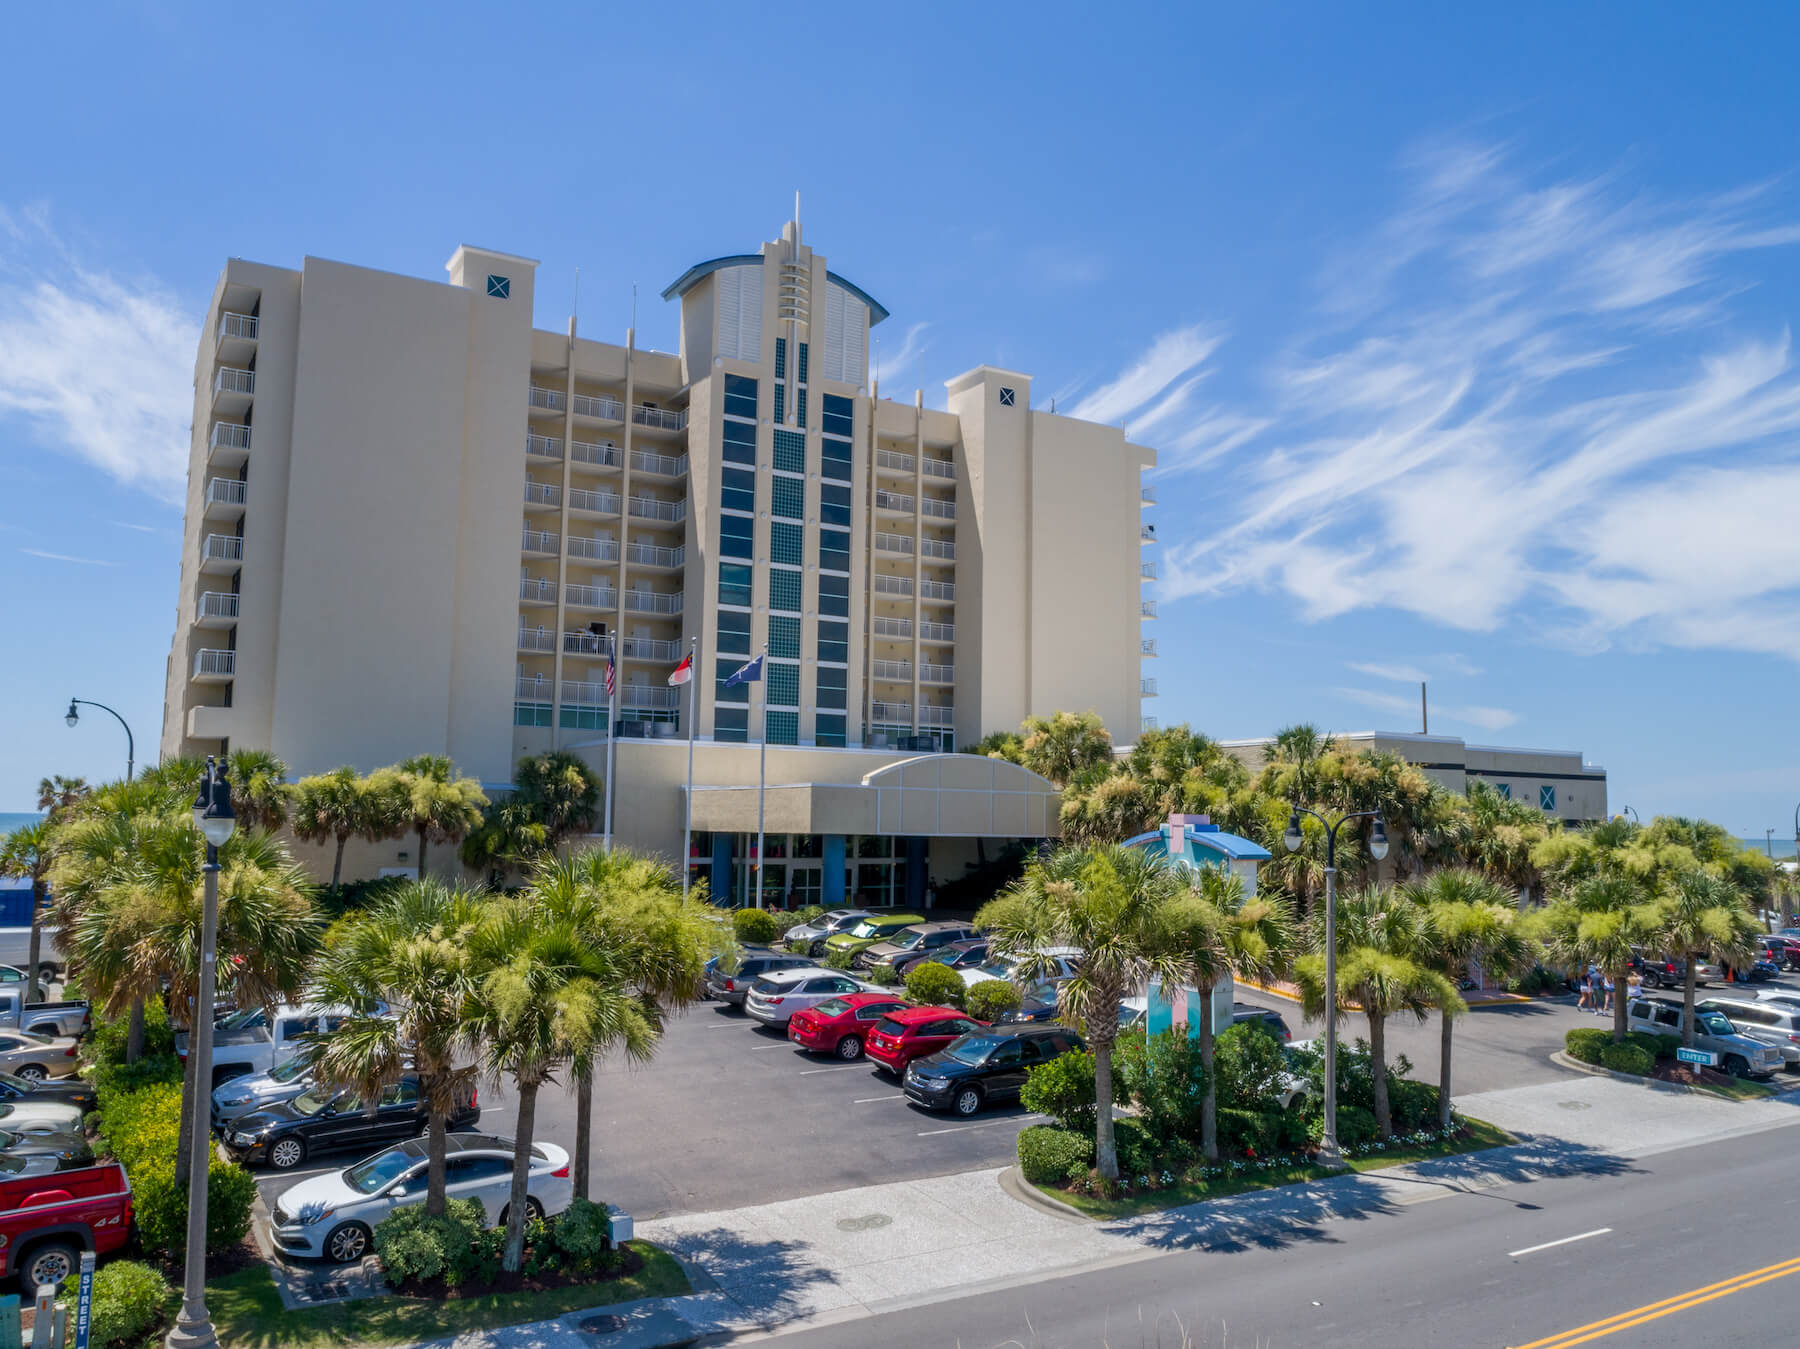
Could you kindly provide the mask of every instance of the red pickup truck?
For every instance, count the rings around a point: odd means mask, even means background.
[[[107,1164],[0,1182],[0,1274],[15,1275],[28,1302],[37,1286],[58,1283],[78,1272],[81,1251],[92,1250],[102,1257],[123,1247],[130,1237],[133,1204],[129,1182],[122,1165]]]

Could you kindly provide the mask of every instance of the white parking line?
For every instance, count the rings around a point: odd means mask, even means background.
[[[853,1100],[851,1104],[860,1104],[887,1101],[904,1101],[906,1098],[903,1093],[897,1093],[886,1096],[875,1098],[860,1098]]]
[[[804,1070],[798,1074],[802,1076],[822,1073],[862,1069],[866,1070],[865,1066],[860,1064],[844,1065]]]
[[[1008,1118],[977,1124],[951,1127],[927,1131],[918,1131],[917,1136],[923,1137],[965,1131],[995,1127],[1010,1124],[1018,1124],[1023,1121],[1019,1118]]]
[[[1610,1233],[1613,1229],[1607,1227],[1509,1252],[1510,1259]]]

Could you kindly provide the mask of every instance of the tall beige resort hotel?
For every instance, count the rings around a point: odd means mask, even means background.
[[[605,653],[617,650],[615,834],[620,843],[677,858],[682,853],[690,689],[666,683],[681,658],[695,652],[693,841],[687,863],[722,902],[747,896],[757,825],[760,740],[766,738],[766,888],[810,902],[916,903],[1005,842],[1056,833],[1056,789],[1018,766],[948,752],[1037,712],[1095,710],[1121,742],[1138,731],[1148,641],[1143,473],[1156,456],[1112,428],[1033,408],[1030,375],[981,365],[949,382],[947,412],[880,398],[870,375],[870,331],[889,311],[804,243],[797,220],[757,251],[698,263],[663,292],[681,306],[680,355],[609,343],[532,327],[535,262],[464,245],[441,284],[307,257],[297,271],[232,259],[217,284],[199,350],[179,606],[169,663],[162,751],[172,756],[268,746],[299,775],[441,752],[491,791],[505,788],[518,757],[554,748],[578,752],[603,772],[609,735]],[[351,853],[358,874],[407,865],[405,839]],[[725,677],[766,648],[765,683],[725,688]]]

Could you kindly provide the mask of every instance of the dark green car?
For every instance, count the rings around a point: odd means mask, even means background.
[[[897,934],[906,928],[926,921],[923,915],[911,912],[897,912],[870,916],[863,919],[847,931],[832,935],[825,943],[826,954],[854,955]]]

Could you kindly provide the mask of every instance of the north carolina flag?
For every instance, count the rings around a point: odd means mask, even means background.
[[[690,652],[668,676],[667,683],[672,686],[688,683],[692,677],[692,655]]]

